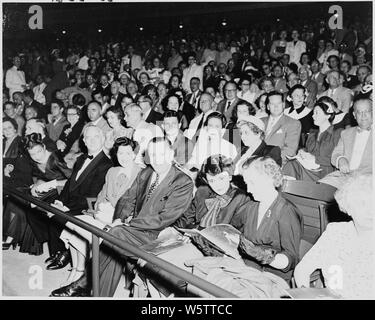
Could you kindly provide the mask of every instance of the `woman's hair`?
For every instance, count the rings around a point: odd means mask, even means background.
[[[182,113],[177,112],[173,110],[169,110],[165,111],[165,112],[163,116],[163,119],[167,118],[171,118],[173,117],[177,118],[178,122],[180,122],[182,117]]]
[[[283,175],[281,169],[281,167],[277,164],[275,160],[270,157],[265,156],[267,157],[251,157],[244,162],[242,166],[242,169],[247,169],[251,167],[252,168],[256,169],[259,173],[264,174],[271,178],[275,187],[275,188],[279,188],[283,183]]]
[[[172,93],[173,94],[168,94],[164,99],[165,102],[164,109],[165,112],[169,110],[168,108],[168,104],[169,100],[171,97],[175,97],[178,101],[179,107],[180,107],[183,101],[183,100],[178,94]]]
[[[294,91],[298,89],[303,90],[304,94],[306,90],[306,89],[303,85],[299,84],[294,85],[292,88],[291,87],[288,93],[288,96],[291,97]]]
[[[168,84],[168,89],[172,88],[171,83],[173,78],[177,78],[180,85],[181,83],[181,77],[179,75],[175,74],[173,74],[170,78]]]
[[[10,122],[16,131],[18,130],[18,124],[15,119],[8,117],[4,117],[2,121],[3,123],[8,122]]]
[[[259,135],[262,140],[264,140],[265,136],[265,132],[262,130],[257,126],[253,123],[248,121],[242,120],[241,121],[237,123],[237,127],[239,128],[245,125],[256,135]]]
[[[45,147],[42,137],[40,133],[31,133],[33,134],[26,135],[24,139],[24,145],[26,150],[29,150],[38,145]]]
[[[232,159],[220,154],[216,154],[218,155],[213,155],[207,158],[203,164],[199,173],[199,178],[207,184],[207,183],[206,175],[208,174],[214,176],[219,174],[223,172],[227,172],[231,177],[234,173],[234,166],[233,161]]]
[[[205,120],[204,126],[207,126],[210,119],[215,118],[219,119],[222,123],[222,128],[226,128],[225,127],[227,123],[226,116],[221,113],[217,111],[215,111],[211,113],[207,116],[206,122]]]
[[[249,115],[255,116],[256,112],[256,109],[253,104],[246,101],[241,101],[243,102],[240,102],[236,105],[234,107],[232,112],[231,121],[236,122],[237,122],[238,117],[237,116],[238,106],[243,105],[247,107],[248,109]]]
[[[112,157],[118,165],[117,152],[118,154],[119,147],[124,146],[130,146],[135,153],[138,153],[139,147],[138,143],[135,141],[126,137],[120,137],[116,139],[113,146],[111,150]]]
[[[124,117],[124,113],[122,109],[118,107],[114,106],[112,106],[108,108],[103,116],[107,121],[107,116],[108,112],[111,112],[117,115],[117,116],[121,123],[121,121],[122,121]]]
[[[53,99],[51,102],[51,106],[52,104],[56,104],[60,107],[59,108],[64,110],[64,105],[63,101],[62,101],[58,99]]]
[[[328,119],[329,122],[332,123],[335,117],[335,111],[329,105],[322,102],[317,102],[316,104],[315,102],[314,108],[317,107],[318,107],[322,110],[325,115],[329,115],[330,117]]]
[[[264,93],[260,95],[255,101],[255,103],[259,110],[260,109],[261,109],[260,105],[260,101],[263,96],[265,96],[267,99],[268,94],[266,93]],[[265,99],[265,103],[266,105],[266,101]],[[267,109],[266,107],[266,111],[268,111]]]
[[[143,74],[145,74],[147,77],[148,81],[150,81],[150,77],[148,73],[144,71],[143,71],[139,73],[137,77],[138,77],[139,81],[141,76]]]
[[[146,85],[143,89],[141,93],[141,95],[148,95],[148,93],[150,90],[154,90],[157,97],[158,97],[158,94],[157,89],[153,84],[150,84]]]
[[[309,63],[311,59],[309,53],[305,52],[303,52],[300,57],[299,63],[302,65],[302,60],[303,56],[307,56],[308,58]]]
[[[336,192],[334,196],[341,209],[349,215],[354,217],[359,215],[366,216],[374,216],[372,196],[372,174],[357,174],[348,178],[348,179]]]
[[[327,96],[322,96],[324,97],[320,97],[317,101],[317,103],[322,103],[330,105],[332,105],[336,111],[338,109],[338,105],[337,105],[336,101],[331,98]]]
[[[72,101],[73,105],[78,106],[84,106],[86,102],[86,101],[83,95],[79,93],[77,93],[73,96]]]

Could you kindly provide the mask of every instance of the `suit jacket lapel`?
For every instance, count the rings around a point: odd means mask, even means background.
[[[147,202],[142,208],[142,210],[150,210],[150,206],[156,201],[164,195],[166,190],[172,181],[175,175],[175,170],[176,170],[174,166],[172,166],[169,171],[167,175],[163,180],[158,186]]]
[[[96,165],[100,162],[103,157],[107,157],[106,156],[103,152],[103,151],[99,153],[97,157],[91,161],[89,165],[86,167],[77,180],[75,178],[78,172],[82,167],[83,164],[85,160],[83,162],[79,170],[75,173],[74,178],[74,180],[72,180],[76,183],[72,186],[72,190],[76,189],[77,187],[83,183],[86,178],[92,171]]]
[[[137,196],[136,213],[138,213],[141,209],[145,200],[146,195],[148,191],[148,188],[149,182],[154,171],[153,172],[152,168],[148,168],[148,170],[146,170],[142,173],[142,177],[140,177],[140,179],[141,183],[139,184],[137,192]]]
[[[284,123],[285,121],[285,115],[282,115],[282,116],[274,125],[271,131],[268,136],[271,136],[277,132]]]

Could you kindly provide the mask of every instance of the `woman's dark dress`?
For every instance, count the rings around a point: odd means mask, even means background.
[[[250,240],[255,244],[273,248],[279,253],[286,255],[289,261],[288,266],[282,270],[276,269],[268,265],[261,265],[255,260],[247,256],[243,258],[246,264],[259,270],[270,272],[280,277],[289,282],[292,276],[295,267],[299,261],[299,248],[303,230],[303,220],[302,215],[295,206],[279,194],[265,214],[258,228],[257,227],[259,202],[247,202],[233,217],[231,223],[233,226],[242,232],[246,239]]]

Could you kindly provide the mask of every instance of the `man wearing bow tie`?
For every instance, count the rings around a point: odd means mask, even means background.
[[[7,70],[5,78],[5,85],[9,90],[9,96],[11,100],[12,101],[13,101],[12,97],[14,92],[23,92],[26,88],[26,84],[25,75],[24,71],[20,70],[21,65],[21,61],[18,55],[13,58],[13,66],[9,69]]]
[[[361,173],[367,174],[372,173],[372,125],[373,121],[372,112],[372,100],[360,98],[354,104],[354,116],[359,126],[349,128],[341,132],[341,136],[339,141],[332,154],[331,162],[338,170],[321,179],[320,182],[332,185],[336,187],[340,187],[350,175]]]
[[[156,239],[160,232],[178,220],[188,208],[191,201],[194,184],[190,177],[172,164],[174,157],[174,152],[169,139],[162,137],[155,137],[149,142],[147,150],[150,158],[150,165],[140,172],[133,184],[117,202],[112,224],[104,229],[114,236],[129,244],[139,247]],[[125,262],[138,260],[130,252],[122,255],[112,250],[114,246],[103,240],[99,259],[100,263],[99,269],[100,277],[100,296],[105,297],[113,296],[120,280]],[[51,296],[82,296],[91,294],[88,284],[89,276],[85,275],[69,285],[53,291]]]
[[[73,215],[81,215],[82,211],[88,209],[88,203],[87,198],[96,198],[104,185],[106,173],[112,165],[111,160],[104,154],[103,149],[105,138],[101,129],[94,125],[88,125],[83,132],[83,140],[87,148],[88,152],[77,159],[71,176],[67,181],[61,193],[58,198],[58,202],[53,205],[65,212],[68,207],[68,214]],[[39,219],[36,214],[31,217],[30,225],[35,233],[44,232],[41,230],[48,230],[48,240],[50,254],[50,258],[45,261],[50,263],[47,267],[48,270],[54,270],[63,268],[69,263],[70,259],[69,251],[65,250],[65,245],[59,238],[67,220],[54,215],[51,219]],[[53,215],[47,214],[51,217]]]

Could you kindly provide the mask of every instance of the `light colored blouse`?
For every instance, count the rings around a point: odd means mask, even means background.
[[[306,254],[301,261],[299,267],[303,268],[313,266],[321,270],[327,287],[334,291],[346,299],[374,299],[375,265],[374,266],[375,257],[374,242],[371,237],[363,238],[358,237],[358,234],[352,221],[350,222],[329,223],[326,230],[322,235],[317,242]]]

